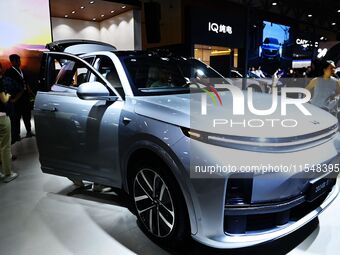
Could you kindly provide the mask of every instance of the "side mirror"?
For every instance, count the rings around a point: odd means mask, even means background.
[[[106,100],[110,99],[110,93],[109,91],[102,83],[98,82],[87,82],[80,85],[77,90],[77,95],[80,99],[87,100]]]

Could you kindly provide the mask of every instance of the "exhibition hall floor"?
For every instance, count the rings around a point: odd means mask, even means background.
[[[47,254],[51,255],[78,254],[85,255],[116,254],[140,254],[145,255],[182,254],[283,254],[290,251],[290,255],[305,254],[339,254],[340,246],[339,238],[340,232],[340,196],[319,218],[319,227],[316,221],[285,238],[257,247],[237,250],[221,251],[202,246],[190,240],[187,246],[177,251],[160,247],[148,239],[141,231],[136,223],[136,219],[124,205],[120,198],[113,193],[104,194],[78,189],[66,178],[43,174],[40,169],[37,150],[34,138],[25,138],[14,146],[14,150],[19,159],[13,162],[14,170],[21,175],[15,180],[7,184],[0,183],[0,255],[8,255]]]

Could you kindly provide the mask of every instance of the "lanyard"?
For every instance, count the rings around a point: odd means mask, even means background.
[[[12,66],[13,69],[20,75],[23,80],[24,78],[24,76],[22,71],[20,68],[19,70]]]

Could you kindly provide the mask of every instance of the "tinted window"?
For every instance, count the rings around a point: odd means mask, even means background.
[[[279,44],[278,40],[275,38],[265,38],[264,43],[267,44]]]
[[[56,78],[56,84],[61,85],[73,87],[77,87],[81,84],[87,81],[88,69],[83,65],[70,60],[66,61],[61,60],[60,62],[58,61],[55,62],[56,66],[56,71],[61,64],[62,66]]]
[[[135,94],[140,95],[154,93],[160,94],[179,93],[190,93],[189,85],[199,82],[202,86],[211,85],[211,78],[217,78],[222,79],[224,78],[215,71],[201,62],[194,59],[175,58],[171,57],[169,58],[149,55],[151,56],[141,56],[127,57],[123,59],[123,63],[125,64],[129,78]]]
[[[129,72],[131,78],[133,82],[137,89],[146,88],[159,88],[180,87],[186,84],[186,81],[181,71],[175,62],[168,58],[148,57],[137,57],[135,58],[129,58],[125,60],[125,64]]]
[[[123,98],[125,94],[117,71],[114,64],[110,58],[106,56],[100,56],[98,57],[99,61],[98,66],[98,70],[106,79],[117,91]]]
[[[83,62],[79,61],[67,56],[56,56],[50,55],[47,66],[48,66],[46,83],[47,87],[47,91],[52,90],[54,91],[53,85],[59,85],[57,86],[67,87],[67,89],[76,90],[78,86],[84,83],[89,81],[89,77],[95,77],[99,82],[104,83],[101,78],[92,72]],[[94,58],[88,58],[84,60],[91,63]],[[67,92],[67,90],[57,90],[59,91],[63,91]]]

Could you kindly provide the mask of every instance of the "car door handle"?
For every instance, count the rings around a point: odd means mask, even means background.
[[[123,123],[126,125],[130,123],[131,121],[131,119],[126,117],[123,117]]]
[[[41,111],[53,112],[57,112],[57,108],[55,107],[43,107],[42,106]]]

